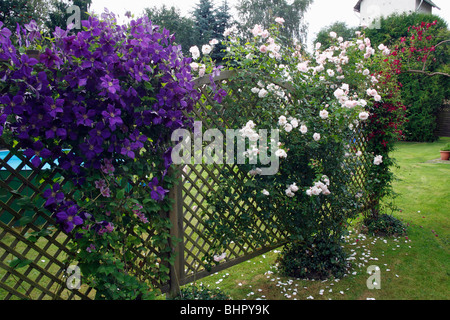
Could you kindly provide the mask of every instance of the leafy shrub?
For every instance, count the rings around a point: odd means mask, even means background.
[[[231,297],[222,290],[218,288],[213,289],[206,287],[201,284],[198,286],[191,284],[181,289],[180,294],[174,300],[232,300]]]
[[[339,241],[335,241],[328,239],[313,238],[303,242],[291,242],[284,247],[278,259],[280,273],[287,276],[305,279],[317,279],[322,280],[332,277],[341,278],[346,272],[348,265],[346,260],[347,256]]]
[[[382,44],[394,47],[399,46],[399,56],[404,55],[401,59],[405,68],[399,76],[399,80],[402,84],[402,94],[403,102],[407,107],[407,115],[408,121],[405,125],[404,134],[406,140],[413,141],[431,142],[437,140],[436,127],[436,118],[444,99],[449,97],[449,77],[441,76],[428,77],[421,74],[404,72],[409,69],[423,70],[429,72],[448,72],[450,51],[448,45],[436,45],[448,39],[449,35],[448,27],[445,21],[439,16],[428,14],[413,13],[411,14],[394,14],[380,19],[380,28],[364,30],[366,36],[370,38],[374,47]]]
[[[361,230],[369,234],[377,236],[397,236],[406,234],[407,227],[403,222],[396,218],[392,215],[388,214],[382,214],[377,217],[373,216],[366,216],[362,222]]]

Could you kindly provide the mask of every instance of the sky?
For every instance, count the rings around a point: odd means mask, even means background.
[[[312,42],[317,34],[321,29],[338,21],[345,22],[350,27],[354,27],[359,25],[359,20],[358,13],[354,12],[353,8],[356,4],[358,0],[315,0],[305,15],[305,21],[309,24],[308,33],[308,47],[312,47]],[[180,9],[183,15],[189,15],[199,0],[105,0],[92,0],[91,10],[98,13],[102,12],[105,7],[119,16],[119,23],[127,10],[136,16],[140,16],[146,7],[160,7],[163,3],[169,7],[174,6]],[[450,27],[450,0],[432,0],[441,10],[433,8],[433,13],[445,19]],[[215,7],[221,6],[222,0],[213,0]],[[237,0],[228,0],[229,5],[232,7],[239,1]],[[237,11],[231,10],[232,15]]]

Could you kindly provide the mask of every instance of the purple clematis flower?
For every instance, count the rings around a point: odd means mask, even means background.
[[[123,122],[120,116],[121,114],[121,110],[119,109],[113,108],[115,107],[109,104],[106,111],[102,111],[102,115],[108,122],[112,131],[116,130],[116,125],[120,125],[124,123]]]
[[[53,66],[57,66],[58,70],[62,63],[62,61],[57,54],[52,51],[51,49],[47,48],[46,48],[44,52],[40,55],[40,62],[41,62],[48,68],[52,68]]]
[[[45,109],[52,118],[56,118],[57,114],[63,112],[64,99],[58,99],[54,100],[53,98],[49,97],[45,97],[44,100],[44,107]]]
[[[80,157],[75,156],[73,153],[69,153],[64,159],[60,161],[61,165],[61,167],[65,170],[70,170],[74,173],[76,174],[80,174],[81,172],[81,168],[80,166],[82,162],[82,158]]]
[[[65,198],[64,194],[61,190],[61,188],[59,183],[55,183],[50,189],[46,189],[43,194],[43,197],[47,199],[44,205],[45,207],[52,206],[50,205],[61,203],[64,199]]]
[[[102,122],[98,122],[93,129],[89,131],[89,134],[92,140],[93,139],[97,144],[101,145],[103,142],[105,140],[109,138],[111,134],[109,130],[106,128],[104,123]]]
[[[107,91],[114,94],[115,92],[120,90],[119,80],[118,79],[114,79],[110,76],[109,75],[105,75],[105,76],[100,78],[101,82],[101,87],[107,89]]]
[[[87,110],[86,109],[85,107],[79,107],[75,109],[76,124],[78,125],[82,125],[90,127],[91,126],[93,122],[92,118],[94,117],[96,113],[95,111],[91,109]]]
[[[44,158],[48,158],[52,155],[51,151],[46,148],[44,148],[43,143],[39,140],[33,144],[32,148],[28,148],[28,149],[24,151],[24,155],[30,158],[31,158],[31,162],[33,166],[38,167],[41,163],[41,157]]]
[[[103,150],[104,149],[100,146],[102,145],[97,144],[95,140],[91,139],[88,140],[90,141],[81,144],[80,147],[80,148],[88,160],[92,160],[96,155],[100,154]]]
[[[63,231],[67,233],[71,232],[74,228],[76,226],[83,224],[83,219],[79,216],[77,215],[78,211],[77,205],[73,205],[63,211],[57,212],[56,217],[57,223],[61,223]]]
[[[157,178],[155,176],[149,184],[149,188],[151,189],[151,198],[159,202],[163,200],[165,196],[165,194],[169,192],[169,191],[158,185],[159,182]]]
[[[39,28],[35,20],[31,20],[29,24],[24,24],[25,28],[29,33],[28,38],[29,36],[29,41],[31,41],[31,42],[35,39],[41,39],[41,34],[39,30]]]

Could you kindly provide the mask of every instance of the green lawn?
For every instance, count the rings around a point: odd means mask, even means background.
[[[349,300],[373,298],[379,300],[445,300],[450,299],[449,215],[450,211],[450,162],[433,161],[440,157],[439,150],[441,146],[450,142],[450,138],[442,138],[436,143],[399,143],[393,155],[397,160],[398,167],[394,171],[398,179],[393,186],[398,195],[394,203],[402,210],[394,215],[409,225],[407,237],[391,238],[374,237],[358,234],[354,229],[346,239],[345,247],[352,256],[352,266],[348,275],[339,280],[313,281],[283,277],[277,274],[276,262],[277,250],[268,253],[203,279],[197,282],[212,288],[221,288],[235,300],[246,299],[334,299]],[[366,283],[369,276],[366,268],[373,265],[380,267],[381,289],[368,289]]]

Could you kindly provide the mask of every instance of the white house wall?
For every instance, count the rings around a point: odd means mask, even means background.
[[[422,13],[431,13],[432,11],[432,6],[428,3],[424,1],[418,0],[416,0],[416,8],[418,9],[417,12]]]
[[[406,12],[411,13],[416,10],[416,0],[362,0],[360,8],[360,22],[362,26],[368,26],[372,23],[375,18],[382,16],[386,16],[390,15],[395,12],[400,13]],[[421,7],[421,9],[426,10],[427,7],[431,10],[430,6],[424,2]]]

